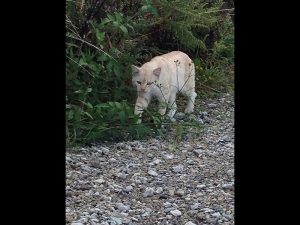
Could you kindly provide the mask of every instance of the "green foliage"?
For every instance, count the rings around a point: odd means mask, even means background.
[[[67,137],[67,143],[72,144],[75,140],[83,143],[87,143],[98,140],[117,140],[140,139],[146,136],[151,136],[161,131],[157,125],[160,123],[160,119],[153,115],[151,115],[153,122],[151,126],[144,123],[140,124],[137,124],[138,117],[133,112],[133,108],[124,101],[122,102],[111,102],[101,103],[94,106],[89,102],[82,102],[82,107],[66,104],[66,115],[67,127],[66,131]]]
[[[215,89],[219,91],[227,91],[232,88],[234,51],[233,25],[229,15],[217,13],[224,1],[186,0],[161,0],[99,1],[93,0],[79,1],[66,0],[66,130],[67,144],[88,143],[95,140],[144,138],[161,132],[161,125],[164,120],[155,110],[147,109],[143,116],[144,124],[136,124],[137,119],[133,112],[134,105],[136,98],[136,92],[131,83],[131,72],[130,65],[135,64],[140,65],[157,55],[174,50],[181,50],[187,52],[195,62],[196,68],[197,91],[201,96],[211,92]]]

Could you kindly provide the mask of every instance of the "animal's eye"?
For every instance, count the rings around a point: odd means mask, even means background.
[[[139,84],[141,84],[141,82],[139,81],[136,82]]]
[[[152,83],[153,82],[148,82],[147,85],[151,85]]]

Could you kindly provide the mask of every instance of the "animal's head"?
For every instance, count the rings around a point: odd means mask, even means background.
[[[146,93],[150,91],[155,85],[155,84],[159,78],[161,72],[161,68],[160,67],[153,69],[144,68],[140,68],[136,66],[132,65],[132,79],[133,85],[137,87],[137,91]]]

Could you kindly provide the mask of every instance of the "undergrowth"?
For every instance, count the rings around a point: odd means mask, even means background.
[[[189,0],[185,1],[177,0],[136,0],[122,1],[92,0],[80,1],[66,0],[66,141],[67,147],[102,140],[129,140],[146,138],[158,135],[163,135],[166,129],[162,129],[163,124],[167,125],[167,120],[161,116],[151,107],[145,112],[142,124],[136,124],[138,118],[133,113],[135,100],[137,95],[131,83],[131,64],[141,65],[155,56],[161,54],[175,50],[185,51],[194,61],[196,69],[196,91],[198,95],[197,100],[233,90],[234,44],[234,28],[232,19],[233,11],[233,1]],[[175,124],[169,126],[177,126],[178,136],[190,126],[197,126],[196,124],[187,122],[181,127]],[[225,4],[230,7],[224,9]]]

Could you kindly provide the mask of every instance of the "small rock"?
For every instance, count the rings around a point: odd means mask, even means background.
[[[204,122],[201,118],[197,118],[198,123],[203,124],[204,124]]]
[[[199,213],[198,213],[196,217],[197,217],[197,220],[202,221],[206,220],[206,214],[202,212],[201,212]]]
[[[192,165],[196,164],[195,163],[194,160],[190,159],[188,161],[187,159],[187,164]]]
[[[114,222],[111,224],[117,224],[118,225],[122,224],[122,220],[119,218],[115,217],[111,217],[111,221]]]
[[[179,112],[177,112],[174,117],[176,119],[181,120],[185,118],[185,113]]]
[[[178,173],[182,172],[184,168],[183,165],[179,164],[181,165],[178,165],[173,167],[173,171],[176,173]]]
[[[212,216],[217,217],[217,218],[221,216],[222,215],[218,212],[211,214]]]
[[[98,161],[91,161],[91,165],[96,168],[101,168],[102,167],[102,163]]]
[[[133,188],[130,184],[128,187],[127,185],[124,189],[125,192],[130,192],[134,189]]]
[[[200,204],[198,203],[196,203],[190,206],[191,210],[195,210],[198,209]]]
[[[195,186],[199,189],[202,189],[206,187],[206,185],[202,184],[203,185],[199,185]]]
[[[106,181],[102,178],[95,180],[94,182],[101,184],[105,182]]]
[[[176,209],[173,207],[168,207],[170,208],[165,208],[164,211],[165,212],[167,213]]]
[[[204,211],[206,213],[213,212],[213,210],[209,208],[203,208],[202,211]]]
[[[213,103],[211,103],[207,105],[209,108],[216,108],[217,106],[217,104]]]
[[[170,189],[169,191],[169,195],[172,196],[175,194],[175,190],[174,189]]]
[[[234,188],[233,184],[226,184],[222,185],[222,188],[232,190]]]
[[[157,165],[162,161],[158,159],[156,159],[149,163],[150,166]]]
[[[107,161],[110,163],[114,163],[118,161],[114,158],[111,158]]]
[[[157,165],[162,161],[160,159],[156,159],[152,162]]]
[[[73,223],[70,224],[72,225],[85,225],[83,223],[75,222]]]
[[[130,224],[131,222],[132,221],[128,218],[123,218],[122,221],[123,224]]]
[[[162,187],[158,187],[156,190],[156,193],[159,194],[163,192],[163,188]]]
[[[84,217],[80,218],[77,222],[83,223],[84,224],[88,222],[88,218]]]
[[[185,222],[185,225],[196,225],[196,224],[190,221],[189,220],[186,224]]]
[[[138,219],[134,217],[131,217],[131,220],[137,222],[138,222]]]
[[[149,169],[148,172],[149,175],[154,176],[158,176],[158,173],[155,171],[151,169]]]
[[[174,210],[170,211],[171,214],[175,216],[181,216],[182,215],[181,211],[180,211],[176,209],[177,210]]]
[[[173,206],[172,205],[172,203],[168,202],[167,202],[163,203],[163,204],[165,208]]]
[[[205,110],[204,112],[202,112],[200,116],[201,118],[202,119],[203,119],[208,116],[208,114]]]
[[[232,176],[234,175],[234,170],[228,170],[227,173],[227,175]]]
[[[141,215],[144,217],[149,217],[151,213],[150,212],[146,212]]]
[[[152,158],[153,158],[153,154],[152,153],[148,153],[147,156],[147,157]]]
[[[72,162],[73,161],[70,157],[66,156],[65,159],[67,161]]]
[[[127,174],[123,173],[122,173],[118,173],[116,176],[119,178],[124,180],[125,178],[126,180]]]
[[[145,190],[145,192],[143,194],[144,197],[150,197],[154,195],[154,188],[150,187],[147,187]]]
[[[117,203],[116,205],[118,210],[122,212],[126,212],[126,211],[130,210],[130,206],[129,205],[125,205],[122,203]]]
[[[97,214],[95,213],[94,212],[91,216],[90,214],[90,218],[96,219],[97,218]]]
[[[168,154],[168,153],[164,151],[164,152],[161,153],[163,158],[166,160],[169,160],[174,158],[174,155],[172,154]]]
[[[174,193],[178,196],[183,196],[185,192],[184,191],[183,189],[179,189]]]
[[[102,196],[103,200],[109,202],[112,200],[112,197],[108,196]]]
[[[108,148],[104,147],[102,147],[101,150],[103,154],[108,155],[110,151]]]

